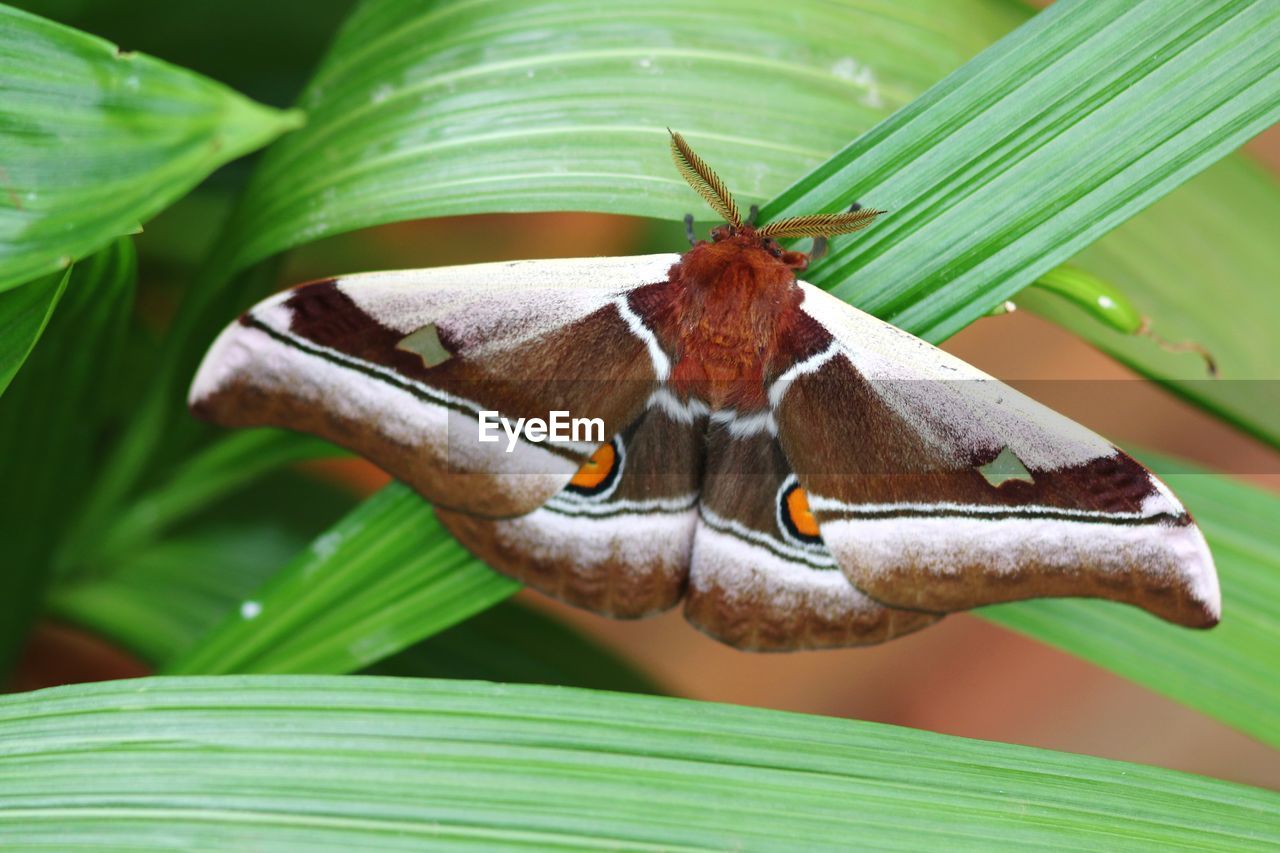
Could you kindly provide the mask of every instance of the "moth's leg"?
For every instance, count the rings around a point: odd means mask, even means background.
[[[750,205],[747,220],[747,224],[753,226],[755,225],[759,215],[759,206],[755,204]]]
[[[697,240],[694,231],[694,215],[688,212],[684,217],[685,234],[690,246],[696,245]]]

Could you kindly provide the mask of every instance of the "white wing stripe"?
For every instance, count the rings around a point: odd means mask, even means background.
[[[698,418],[708,415],[710,410],[702,401],[692,397],[686,402],[682,402],[664,385],[653,392],[646,404],[646,408],[655,408],[661,411],[670,418],[680,424],[691,424]]]
[[[794,364],[780,375],[770,387],[768,391],[768,397],[771,408],[778,408],[792,380],[801,375],[813,372],[841,353],[842,349],[837,342],[833,342],[824,350]]]
[[[929,502],[872,503],[854,504],[827,497],[811,494],[808,499],[811,511],[839,513],[854,517],[867,516],[873,517],[898,514],[945,515],[960,513],[971,515],[1009,516],[1013,515],[1038,516],[1046,515],[1076,517],[1083,519],[1115,519],[1146,520],[1175,514],[1166,506],[1159,505],[1144,508],[1137,512],[1109,512],[1043,505],[999,505]]]
[[[646,344],[658,382],[665,382],[669,375],[671,366],[669,358],[662,349],[653,331],[648,328],[640,317],[633,311],[624,295],[615,299],[614,304],[630,330],[634,335]]]
[[[603,516],[627,514],[681,513],[693,508],[697,503],[699,495],[695,493],[673,498],[658,498],[642,500],[617,500],[598,502],[592,502],[588,499],[576,497],[572,493],[562,492],[545,504],[545,508],[566,514],[594,516]]]
[[[778,555],[796,561],[805,563],[817,569],[834,569],[836,565],[835,560],[824,549],[820,552],[799,548],[774,537],[748,527],[735,520],[725,518],[700,504],[699,511],[702,521],[711,529],[724,534],[729,534],[745,541],[761,546]]]
[[[724,426],[732,437],[741,438],[767,432],[771,435],[777,435],[777,426],[771,411],[763,410],[745,416],[732,409],[721,409],[710,414],[710,423]]]

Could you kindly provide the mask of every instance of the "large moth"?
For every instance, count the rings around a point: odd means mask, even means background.
[[[744,218],[719,177],[674,133],[672,154],[682,175],[726,222],[681,255],[531,261],[355,275],[305,284],[262,301],[224,331],[206,356],[189,394],[195,414],[227,426],[275,425],[317,434],[367,457],[420,492],[459,541],[490,565],[552,596],[613,617],[640,617],[684,602],[687,619],[721,641],[746,649],[797,649],[872,644],[915,631],[952,612],[991,603],[1046,596],[1094,596],[1134,604],[1182,626],[1212,627],[1220,613],[1217,578],[1204,538],[1173,494],[1147,470],[1103,439],[940,350],[795,278],[811,257],[782,247],[777,239],[809,236],[817,242],[867,226],[876,210],[805,216],[758,225]],[[598,427],[596,435],[555,434],[555,413]],[[499,416],[508,435],[485,441],[481,422]]]

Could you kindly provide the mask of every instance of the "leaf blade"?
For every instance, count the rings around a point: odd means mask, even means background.
[[[130,238],[124,238],[72,268],[66,290],[37,347],[0,401],[0,472],[0,519],[4,523],[6,571],[0,573],[0,670],[8,666],[23,642],[57,563],[57,553],[69,519],[76,513],[84,486],[91,478],[97,461],[94,451],[109,418],[101,388],[110,386],[116,375],[116,346],[126,326],[136,282],[136,260]]]
[[[71,273],[70,269],[61,274],[54,274],[14,292],[0,292],[0,396],[5,391],[28,357],[43,333],[63,293]]]
[[[762,209],[764,219],[838,209],[854,200],[899,212],[859,239],[840,244],[809,279],[840,297],[931,341],[943,340],[1280,118],[1280,10],[1269,4],[1246,0],[1201,4],[1169,16],[1152,6],[1112,6],[1069,0],[1051,7],[823,164]],[[981,226],[974,228],[971,210],[984,211]],[[1195,79],[1195,97],[1182,97]]]
[[[393,482],[315,539],[309,549],[278,572],[226,620],[165,669],[170,674],[225,672],[346,672],[368,665],[506,599],[520,588],[518,583],[496,573],[469,554],[439,524],[429,506],[402,484]]]
[[[1280,327],[1280,295],[1264,283],[1280,281],[1280,255],[1272,238],[1272,224],[1280,219],[1280,186],[1274,177],[1239,155],[1220,162],[1082,252],[1073,261],[1117,286],[1153,320],[1153,331],[1171,341],[1194,341],[1207,347],[1221,367],[1220,379],[1207,379],[1202,360],[1194,354],[1169,354],[1147,339],[1121,335],[1089,319],[1081,310],[1035,288],[1018,294],[1016,303],[1074,332],[1124,364],[1145,375],[1159,378],[1166,388],[1273,446],[1280,447],[1280,393],[1273,382],[1277,357],[1273,330]]]
[[[209,80],[147,56],[124,53],[106,41],[7,6],[0,6],[0,75],[7,79],[0,100],[5,129],[0,134],[0,184],[0,290],[16,286],[100,249],[110,241],[129,232],[225,162],[258,147],[299,122],[299,114],[281,113],[250,101]]]
[[[685,134],[741,201],[760,201],[782,188],[784,176],[805,170],[846,140],[851,128],[867,128],[1020,19],[1019,12],[979,2],[930,2],[910,13],[885,15],[880,4],[858,0],[833,7],[813,0],[797,0],[781,19],[767,0],[715,1],[694,7],[672,0],[615,2],[606,17],[588,0],[536,5],[505,0],[480,6],[454,0],[410,13],[367,2],[351,18],[299,103],[309,116],[308,127],[272,148],[255,177],[227,243],[236,269],[317,237],[391,221],[484,211],[587,210],[676,218],[703,205],[666,158],[668,126]],[[791,127],[781,127],[768,104],[786,104]],[[501,91],[499,102],[482,94]]]
[[[161,837],[180,846],[229,839],[265,844],[421,845],[424,841],[483,846],[525,844],[656,848],[847,847],[850,838],[871,847],[917,847],[932,840],[970,845],[1263,847],[1275,843],[1280,796],[1267,791],[1154,768],[867,723],[682,700],[532,686],[360,677],[255,677],[150,679],[76,686],[0,698],[1,737],[10,747],[0,759],[0,836],[12,843],[69,843],[93,833],[97,843]]]

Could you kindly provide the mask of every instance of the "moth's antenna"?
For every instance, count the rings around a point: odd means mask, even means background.
[[[668,128],[671,138],[671,153],[677,169],[693,189],[727,222],[735,228],[742,227],[742,221],[737,205],[721,179],[692,149],[680,134]]]
[[[794,238],[799,237],[827,237],[855,232],[865,227],[885,211],[869,209],[860,209],[844,213],[818,214],[786,218],[769,223],[758,230],[759,234],[764,237]]]

